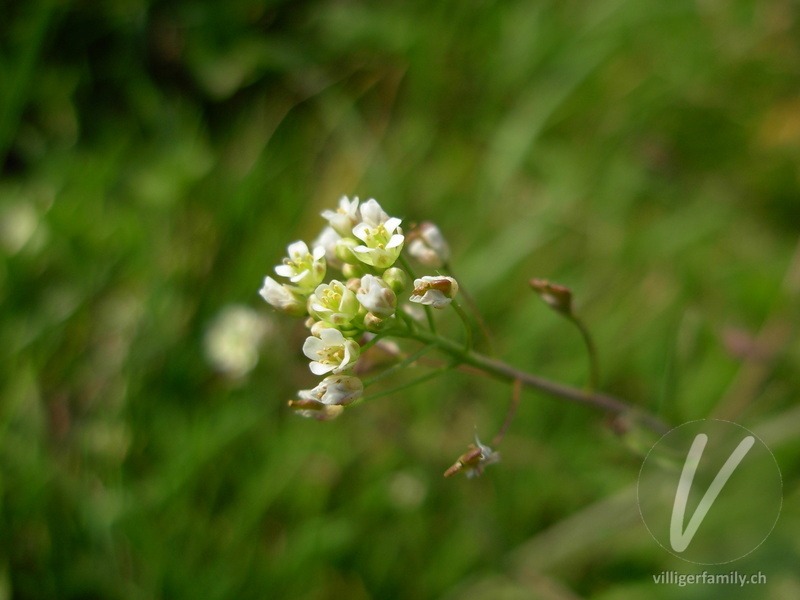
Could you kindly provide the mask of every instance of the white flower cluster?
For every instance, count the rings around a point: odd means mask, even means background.
[[[288,245],[288,256],[274,271],[289,282],[281,283],[267,276],[259,293],[276,310],[297,317],[306,316],[310,334],[303,346],[303,352],[310,360],[309,369],[316,375],[325,377],[315,388],[298,392],[299,399],[289,403],[300,415],[325,420],[336,418],[344,408],[362,395],[364,386],[353,370],[360,353],[359,341],[366,332],[375,333],[390,330],[397,322],[397,295],[407,287],[408,277],[404,270],[395,266],[405,242],[400,218],[388,216],[374,198],[362,203],[357,198],[342,197],[337,210],[326,210],[321,214],[329,223],[310,247],[304,242],[298,241]],[[457,283],[450,277],[427,277],[415,280],[411,301],[441,309],[451,302],[458,289]],[[424,264],[432,264],[432,257],[445,241],[433,224],[426,224],[424,239],[432,241],[423,245],[413,244],[418,250],[411,254]],[[340,269],[344,277],[323,283],[329,267]]]

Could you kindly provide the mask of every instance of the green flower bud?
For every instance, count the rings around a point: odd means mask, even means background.
[[[382,278],[397,295],[402,294],[404,290],[408,287],[410,280],[406,272],[399,268],[395,267],[391,267],[383,273]]]
[[[359,246],[361,244],[355,238],[345,237],[338,240],[335,244],[335,254],[338,259],[347,264],[357,264],[360,262],[352,252],[352,248]]]

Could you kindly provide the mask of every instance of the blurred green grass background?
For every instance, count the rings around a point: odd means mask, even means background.
[[[35,0],[3,4],[0,44],[0,219],[2,312],[0,316],[0,599],[310,599],[735,598],[788,598],[800,595],[798,391],[800,262],[795,253],[800,222],[800,8],[794,0],[558,1],[263,1]],[[775,451],[784,476],[784,512],[768,542],[734,568],[767,574],[769,585],[753,589],[653,586],[652,576],[666,569],[701,572],[660,549],[642,526],[631,491],[650,438],[614,434],[613,422],[588,409],[527,392],[502,450],[504,461],[476,480],[440,478],[477,431],[488,438],[501,423],[510,392],[506,386],[461,373],[353,410],[333,423],[308,422],[289,413],[284,402],[313,381],[300,351],[304,328],[272,313],[256,292],[293,239],[313,239],[323,224],[318,214],[345,193],[377,198],[393,216],[439,224],[454,249],[454,267],[484,313],[502,355],[518,367],[581,386],[586,362],[579,336],[535,299],[526,285],[531,276],[571,285],[601,352],[604,389],[657,412],[674,424],[715,414],[757,429]],[[254,307],[268,327],[257,367],[235,380],[217,372],[203,351],[208,329],[231,303]]]

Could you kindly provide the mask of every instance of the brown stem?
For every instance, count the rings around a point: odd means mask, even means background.
[[[519,380],[523,385],[569,401],[594,407],[615,414],[633,416],[648,428],[659,434],[666,433],[671,428],[659,418],[637,407],[615,397],[601,393],[585,391],[577,388],[555,382],[520,370],[504,362],[473,352],[464,352],[463,346],[451,340],[424,331],[420,331],[411,335],[419,340],[429,344],[434,344],[464,364],[471,365],[496,378],[512,382]]]

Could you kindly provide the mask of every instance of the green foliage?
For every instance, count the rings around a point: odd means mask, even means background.
[[[759,597],[796,596],[798,427],[797,260],[800,112],[797,90],[799,22],[790,0],[655,3],[630,0],[509,2],[205,1],[108,0],[104,2],[34,0],[6,5],[0,29],[0,251],[0,340],[0,599],[187,598],[567,598],[565,589],[596,598],[677,597],[677,589],[653,586],[649,577],[666,569],[692,570],[655,546],[626,495],[651,440],[636,430],[617,436],[604,415],[527,392],[502,450],[503,462],[476,480],[442,480],[441,475],[478,432],[487,438],[499,427],[511,392],[506,386],[457,371],[426,386],[355,408],[333,423],[308,422],[288,413],[284,402],[313,379],[300,352],[303,327],[271,314],[256,292],[289,241],[314,238],[322,224],[318,214],[345,193],[377,198],[392,215],[436,222],[451,242],[458,281],[475,296],[503,356],[519,367],[581,386],[587,368],[580,337],[532,296],[527,279],[541,276],[570,286],[601,352],[602,388],[658,412],[673,424],[714,414],[765,430],[785,472],[785,513],[767,545],[735,568],[766,571],[770,583]],[[215,373],[203,354],[204,334],[223,306],[249,304],[273,322],[258,366],[243,382]],[[693,597],[712,597],[721,590],[696,588]]]

